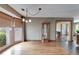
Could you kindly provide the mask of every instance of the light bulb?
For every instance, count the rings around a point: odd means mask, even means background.
[[[23,17],[22,21],[24,22],[25,20]]]
[[[28,23],[27,19],[25,22]]]
[[[31,19],[29,19],[29,22],[31,22]]]

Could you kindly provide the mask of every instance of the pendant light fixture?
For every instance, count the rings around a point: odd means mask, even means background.
[[[43,8],[38,8],[37,12],[36,12],[33,14],[27,10],[29,9],[27,7],[26,9],[22,8],[21,10],[25,12],[26,13],[25,17],[22,17],[22,21],[27,23],[31,23],[32,21],[32,20],[28,18],[28,14],[32,15],[33,16],[37,15],[38,14],[39,14],[42,9]]]

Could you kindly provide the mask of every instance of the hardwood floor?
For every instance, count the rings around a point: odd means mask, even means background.
[[[39,41],[29,41],[27,42],[23,42],[16,45],[3,52],[2,55],[68,55],[70,53],[62,47],[61,48],[61,44],[58,42],[47,42],[43,43]]]

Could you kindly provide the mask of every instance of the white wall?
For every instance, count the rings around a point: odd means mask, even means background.
[[[55,40],[55,20],[53,20],[48,18],[44,19],[46,18],[35,18],[31,19],[32,21],[32,22],[27,24],[27,40],[41,40],[42,33],[41,35],[41,33],[42,23],[48,21],[49,22],[50,20],[50,38],[51,40]]]
[[[52,20],[51,21],[50,24],[51,22],[50,27],[50,38],[51,40],[55,40],[55,20],[50,19]]]

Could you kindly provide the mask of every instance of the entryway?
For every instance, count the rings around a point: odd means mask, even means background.
[[[69,21],[65,20],[67,21],[63,20],[59,21],[57,19],[56,24],[56,40],[59,41],[71,41],[72,39],[72,21]]]

